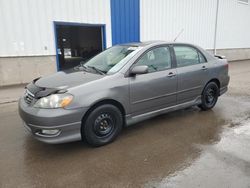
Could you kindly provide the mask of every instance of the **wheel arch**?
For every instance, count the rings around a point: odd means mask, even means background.
[[[201,109],[205,111],[210,109],[213,108],[217,101],[219,96],[220,96],[220,81],[216,78],[212,78],[214,79],[209,80],[204,87],[202,91],[201,98],[201,104],[198,105]],[[212,106],[210,103],[208,107],[208,103],[207,105],[205,101],[204,102],[205,99],[203,95],[204,92],[206,88],[209,83],[215,83],[217,85],[218,89],[218,96],[217,94],[215,99],[212,100],[214,100]]]
[[[125,109],[121,103],[113,99],[106,99],[99,101],[95,103],[92,105],[91,106],[84,115],[82,119],[82,124],[84,123],[91,112],[96,108],[102,105],[106,104],[110,104],[115,106],[121,111],[123,118],[123,125],[125,125],[125,116],[126,112]]]
[[[204,90],[208,84],[212,82],[216,83],[219,89],[220,92],[220,86],[221,86],[220,82],[217,78],[213,78],[209,80],[204,87],[202,91],[202,94]]]
[[[216,78],[212,78],[214,79],[209,80],[206,85],[211,82],[215,82],[220,90],[221,83],[220,85],[220,81]]]
[[[220,89],[220,83],[219,79],[215,78],[212,78],[212,79],[208,81],[202,91],[202,93],[204,89],[207,85],[208,84],[211,82],[212,82],[216,83],[219,89]]]

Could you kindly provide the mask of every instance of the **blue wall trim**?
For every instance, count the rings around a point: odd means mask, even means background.
[[[132,42],[139,42],[140,40],[140,21],[139,23],[140,17],[140,6],[139,4],[140,0],[111,0],[111,15],[112,35],[112,43],[113,45],[118,44]]]
[[[58,47],[57,42],[58,44],[57,39],[57,33],[56,26],[56,22],[55,21],[53,22],[54,34],[55,43],[56,55],[56,60],[57,70],[58,72],[60,68],[59,67],[59,62],[58,51]]]

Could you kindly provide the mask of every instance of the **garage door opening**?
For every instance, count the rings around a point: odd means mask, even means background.
[[[90,25],[92,24],[85,25],[75,24],[55,23],[56,48],[57,62],[57,66],[58,70],[62,70],[69,69],[76,66],[80,64],[80,62],[84,62],[104,50],[105,46],[105,41],[104,37],[105,37],[104,25]]]

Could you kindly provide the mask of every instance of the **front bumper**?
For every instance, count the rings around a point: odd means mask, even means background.
[[[27,129],[36,139],[46,143],[56,144],[70,142],[74,141],[81,140],[81,122],[82,118],[87,111],[87,108],[67,109],[45,109],[35,108],[26,104],[23,98],[20,98],[18,106],[19,106],[19,113],[21,117],[24,122],[24,124]],[[57,130],[56,134],[47,134],[43,132],[45,131],[50,132]]]

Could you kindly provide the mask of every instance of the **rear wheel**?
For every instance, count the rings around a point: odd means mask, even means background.
[[[218,99],[219,94],[219,90],[218,86],[215,82],[211,82],[207,84],[204,89],[202,95],[201,99],[202,103],[199,106],[201,109],[205,111],[210,109],[214,107]]]
[[[110,104],[107,104],[99,106],[98,107],[91,111],[91,112],[86,119],[87,120],[83,123],[82,130],[82,134],[87,143],[93,146],[101,146],[107,144],[111,142],[115,139],[122,129],[123,121],[122,114],[119,109],[115,106]]]

